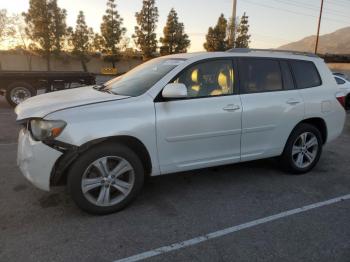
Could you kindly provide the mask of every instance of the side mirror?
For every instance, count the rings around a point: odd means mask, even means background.
[[[187,89],[185,85],[181,83],[170,83],[172,84],[167,84],[164,88],[162,92],[162,96],[165,98],[183,98],[187,97]]]

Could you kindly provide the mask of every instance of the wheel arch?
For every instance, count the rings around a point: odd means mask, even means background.
[[[11,89],[13,85],[24,84],[28,85],[35,90],[38,83],[38,81],[31,79],[13,79],[11,80],[7,80],[4,84],[5,89],[7,90]]]
[[[299,125],[304,124],[309,124],[315,127],[320,131],[322,137],[322,141],[324,145],[327,141],[328,134],[327,125],[324,119],[323,119],[319,117],[310,117],[312,118],[308,118],[304,119],[297,124],[295,126],[291,132],[288,138],[289,139],[293,132]]]
[[[322,144],[326,144],[328,135],[327,126],[325,120],[319,117],[310,117],[303,120],[296,124],[288,137],[285,144],[284,149],[280,157],[281,162],[280,163],[282,168],[286,170],[288,173],[295,174],[303,174],[310,171],[317,163],[321,154],[322,150],[322,146],[319,147],[317,154],[310,165],[305,167],[298,167],[293,163],[291,154],[295,140],[298,136],[293,137],[296,130],[302,128],[302,126],[306,124],[318,130],[321,136]],[[304,128],[300,130],[305,130],[305,128]]]
[[[138,138],[131,136],[125,135],[116,136],[101,138],[90,141],[78,147],[74,146],[69,147],[64,153],[56,162],[50,176],[50,187],[53,186],[65,185],[67,181],[68,170],[74,162],[79,156],[85,152],[105,143],[110,143],[121,144],[133,150],[140,159],[144,168],[146,176],[150,175],[152,171],[152,163],[150,155],[145,145]],[[61,145],[56,145],[59,147]]]

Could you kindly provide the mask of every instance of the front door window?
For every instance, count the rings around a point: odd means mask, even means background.
[[[213,61],[202,62],[194,65],[189,68],[184,70],[173,82],[176,83],[181,83],[185,84],[188,90],[188,97],[191,98],[209,97],[214,96],[229,95],[234,93],[234,72],[231,60],[217,60]]]

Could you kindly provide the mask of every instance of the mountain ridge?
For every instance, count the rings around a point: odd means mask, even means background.
[[[323,54],[350,54],[350,27],[346,27],[327,34],[321,35],[319,39],[318,53]],[[309,52],[313,52],[314,50],[316,39],[316,35],[311,35],[313,36],[308,36],[298,41],[289,43],[281,46],[276,49],[281,49],[297,51]]]

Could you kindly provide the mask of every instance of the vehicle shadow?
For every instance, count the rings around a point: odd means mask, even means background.
[[[172,198],[172,196],[189,195],[192,190],[199,191],[203,190],[203,194],[209,194],[210,190],[216,192],[230,190],[232,185],[240,185],[249,184],[251,180],[260,179],[268,180],[273,177],[278,177],[285,174],[280,168],[276,159],[266,159],[264,160],[260,160],[214,167],[195,170],[153,177],[149,177],[145,180],[145,184],[142,192],[134,205],[142,205],[150,199],[167,197],[168,198]]]
[[[0,96],[0,131],[1,129],[0,136],[0,144],[14,143],[17,141],[18,131],[19,131],[19,127],[15,122],[15,114],[13,108],[6,102],[4,98]]]
[[[146,177],[144,186],[140,194],[134,202],[130,206],[125,209],[131,209],[131,212],[138,212],[137,209],[141,208],[141,210],[146,209],[152,206],[164,213],[168,213],[168,215],[173,215],[177,212],[167,204],[167,198],[171,202],[178,200],[182,201],[185,196],[190,200],[192,195],[202,194],[207,195],[214,194],[218,195],[227,193],[234,187],[241,185],[249,185],[252,180],[261,179],[268,180],[274,177],[278,177],[284,174],[280,169],[276,159],[266,159],[217,167],[207,168],[153,177]],[[56,207],[74,216],[89,215],[77,208],[71,199],[65,187],[54,188],[50,193],[38,194],[37,203],[43,209],[52,208]]]

